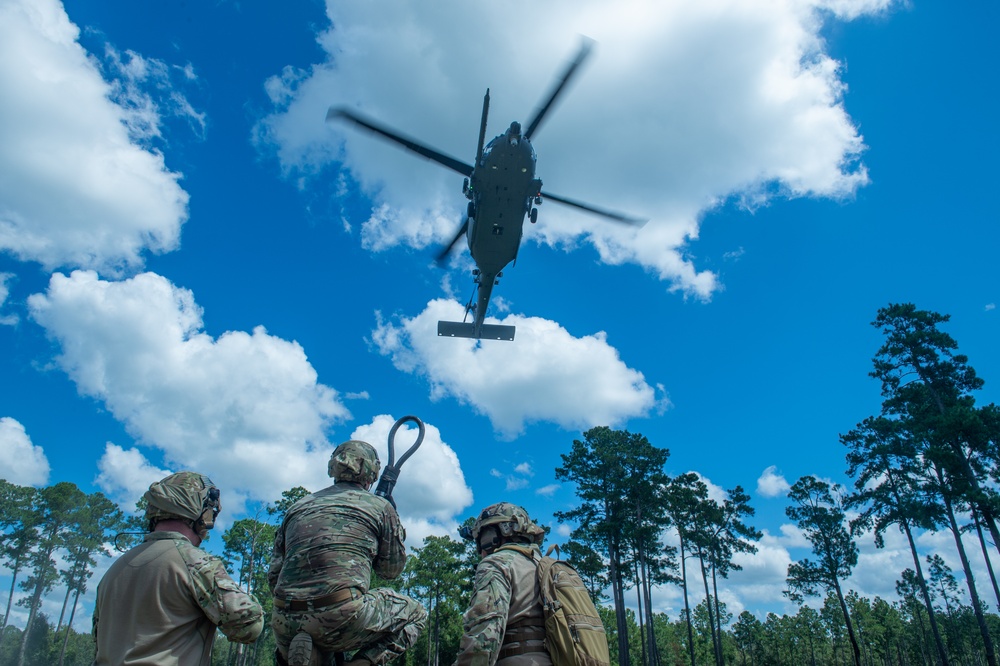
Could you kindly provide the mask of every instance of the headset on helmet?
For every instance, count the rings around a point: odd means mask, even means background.
[[[147,504],[146,515],[149,531],[153,530],[158,521],[172,519],[178,519],[189,523],[196,532],[204,533],[213,528],[221,506],[219,488],[206,476],[193,472],[179,472],[153,483],[144,495]]]
[[[506,502],[500,502],[485,508],[470,529],[463,528],[459,533],[463,538],[474,540],[484,550],[495,548],[500,539],[517,540],[522,539],[540,545],[544,539],[544,530],[532,521],[527,513],[522,507]],[[488,536],[483,534],[483,530],[490,527],[495,527],[496,535],[487,543],[481,543],[481,536]]]
[[[336,481],[348,481],[358,483],[366,486],[374,482],[378,475],[381,465],[376,451],[369,443],[358,440],[349,440],[339,445],[332,454],[328,466],[328,475]]]

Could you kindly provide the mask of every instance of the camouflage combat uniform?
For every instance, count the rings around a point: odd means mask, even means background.
[[[544,618],[537,578],[537,562],[542,556],[536,544],[505,544],[483,558],[476,569],[472,598],[463,620],[464,633],[455,666],[551,666],[552,662],[544,646]]]
[[[279,652],[286,658],[290,641],[300,630],[309,633],[316,648],[325,653],[356,651],[355,658],[363,657],[375,664],[382,664],[400,655],[415,643],[427,620],[427,612],[419,603],[390,589],[369,589],[372,568],[383,578],[393,579],[402,572],[405,562],[404,532],[394,508],[384,499],[368,492],[360,484],[342,481],[297,502],[289,511],[275,539],[268,579],[276,600],[272,624]],[[311,609],[296,609],[290,606],[339,594],[346,595],[349,590],[351,598],[329,604],[321,603]]]
[[[95,666],[126,666],[132,664],[167,666],[209,666],[217,626],[232,642],[250,643],[257,639],[263,627],[262,609],[253,597],[242,591],[226,572],[222,561],[191,544],[181,533],[169,531],[157,531],[146,535],[144,543],[132,549],[115,561],[99,584],[93,620],[93,633],[96,643]]]

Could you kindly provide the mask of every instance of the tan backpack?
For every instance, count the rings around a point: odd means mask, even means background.
[[[538,562],[537,577],[544,611],[546,639],[545,643],[554,666],[611,666],[607,638],[603,623],[585,585],[576,570],[567,562],[546,556]]]

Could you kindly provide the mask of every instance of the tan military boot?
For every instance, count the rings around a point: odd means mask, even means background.
[[[319,660],[313,649],[313,643],[311,635],[301,630],[292,640],[289,645],[288,652],[288,666],[319,666]]]

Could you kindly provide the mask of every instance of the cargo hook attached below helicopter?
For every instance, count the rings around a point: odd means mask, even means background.
[[[464,234],[476,268],[472,271],[477,290],[467,305],[463,322],[438,321],[438,335],[482,339],[514,340],[515,326],[485,324],[485,318],[493,287],[498,284],[504,268],[517,258],[526,217],[533,223],[537,222],[538,205],[547,199],[619,222],[641,226],[645,221],[542,191],[542,181],[535,177],[536,156],[530,140],[551,108],[592,48],[593,41],[585,40],[580,50],[523,132],[519,122],[512,122],[506,131],[484,145],[490,97],[487,89],[484,99],[475,167],[413,140],[350,109],[330,107],[326,120],[343,119],[465,176],[463,192],[469,201],[462,223],[450,243],[436,257],[441,264]],[[466,321],[471,312],[474,318],[471,323]]]

